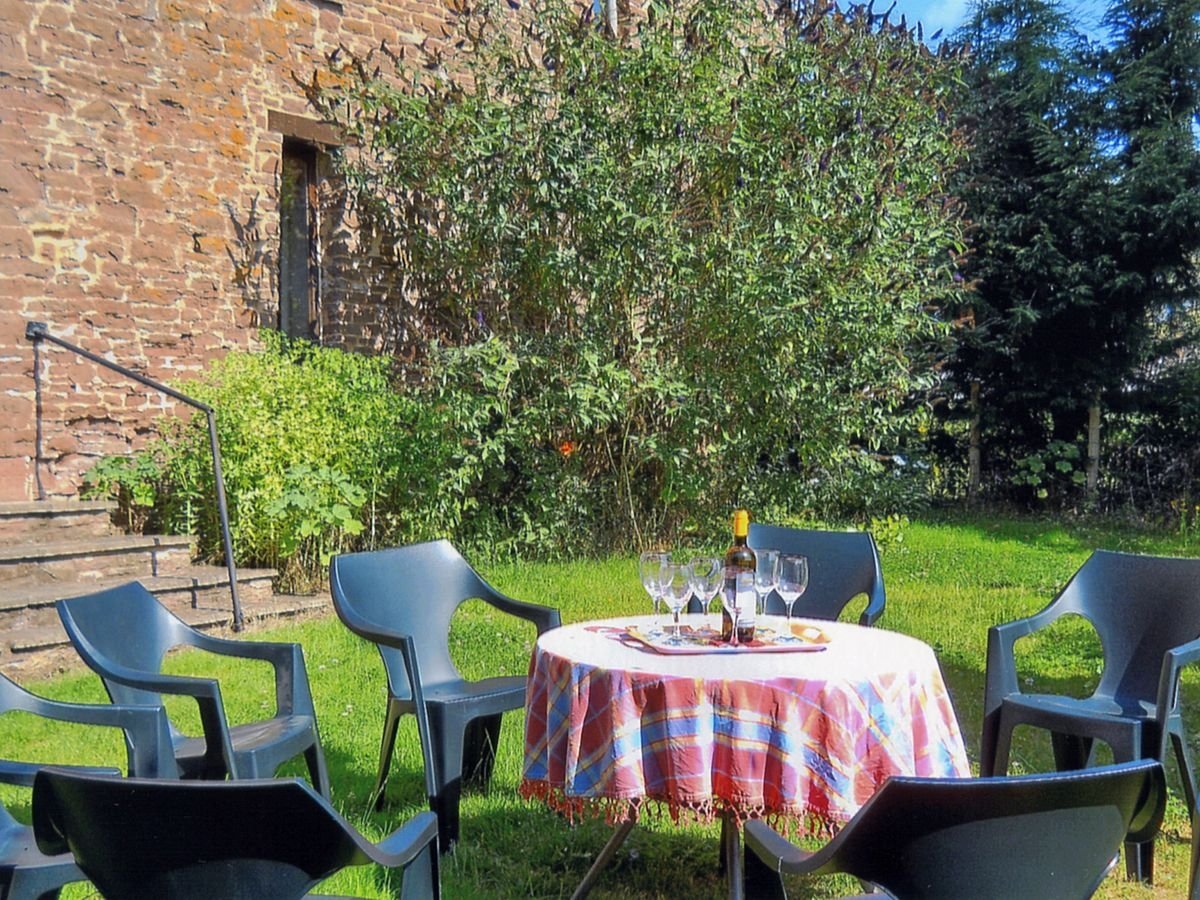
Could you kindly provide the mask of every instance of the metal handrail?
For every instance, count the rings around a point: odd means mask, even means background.
[[[25,337],[34,343],[35,359],[34,370],[35,388],[39,397],[38,405],[40,410],[40,366],[36,358],[39,341],[46,340],[134,381],[158,391],[205,414],[207,422],[218,508],[226,565],[228,571],[235,631],[240,631],[244,623],[239,597],[219,445],[214,408],[179,391],[69,342],[51,333],[45,322],[27,322]],[[37,458],[41,459],[42,447],[40,415],[38,415]],[[38,478],[39,494],[43,491]]]

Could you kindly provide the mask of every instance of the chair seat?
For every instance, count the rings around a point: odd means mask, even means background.
[[[274,758],[284,760],[300,754],[313,743],[315,724],[311,715],[292,715],[273,718],[234,726],[230,728],[230,738],[236,755],[252,755],[260,750],[269,748]],[[191,775],[206,754],[206,740],[202,737],[187,737],[176,744],[175,752],[181,768],[186,774]]]
[[[427,704],[436,705],[470,704],[474,715],[485,715],[520,708],[524,706],[527,680],[525,676],[501,676],[476,681],[458,680],[425,687],[424,695]]]
[[[1023,720],[1031,717],[1039,721],[1058,719],[1069,720],[1088,720],[1102,717],[1111,723],[1124,722],[1133,727],[1153,717],[1156,712],[1152,704],[1131,700],[1121,702],[1112,697],[1098,696],[1079,698],[1057,695],[1030,695],[1014,694],[1004,698],[1003,704],[1005,708],[1022,711],[1016,715]]]

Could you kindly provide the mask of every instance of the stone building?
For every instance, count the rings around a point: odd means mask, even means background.
[[[181,378],[230,348],[252,346],[259,327],[271,327],[352,348],[394,349],[398,325],[388,321],[387,272],[336,207],[321,202],[334,130],[312,119],[301,86],[338,45],[361,55],[385,42],[392,48],[439,37],[446,13],[436,0],[0,0],[0,433],[0,501],[72,495],[95,458],[135,447],[167,403],[163,397],[58,348],[41,347],[36,381],[34,344],[24,336],[28,322],[45,322],[50,332],[161,382]]]

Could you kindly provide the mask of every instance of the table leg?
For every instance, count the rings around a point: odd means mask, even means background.
[[[629,820],[620,824],[595,860],[581,883],[572,895],[572,900],[583,900],[588,894],[603,870],[623,844],[635,824],[634,820]]]
[[[741,833],[736,819],[729,813],[725,813],[722,818],[721,842],[725,873],[728,880],[730,900],[744,900],[743,865]]]

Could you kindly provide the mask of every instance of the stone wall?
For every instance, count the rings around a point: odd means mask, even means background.
[[[324,140],[328,132],[304,123],[311,114],[295,79],[310,79],[326,53],[341,45],[363,54],[385,41],[392,47],[440,36],[443,0],[0,0],[0,425],[0,500],[76,493],[82,473],[102,454],[126,451],[145,439],[155,416],[170,407],[163,398],[48,345],[40,352],[40,410],[35,395],[33,346],[24,336],[27,321],[45,321],[53,333],[160,381],[179,379],[229,348],[253,345],[257,327],[277,324],[278,192],[283,138]],[[364,255],[350,225],[335,212],[321,227],[332,248],[319,329],[326,343],[385,350],[399,326],[385,323],[388,270],[381,258]],[[35,462],[39,424],[42,456]]]

